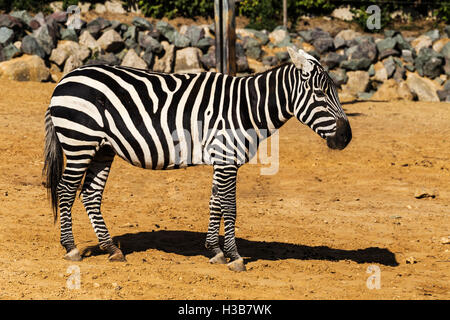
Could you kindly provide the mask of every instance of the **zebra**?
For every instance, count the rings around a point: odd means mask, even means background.
[[[305,52],[294,47],[287,47],[291,61],[261,73],[237,77],[211,72],[191,74],[171,74],[111,65],[86,65],[74,70],[62,78],[55,88],[45,116],[44,173],[56,224],[59,208],[60,228],[60,243],[66,251],[64,259],[79,261],[82,257],[76,246],[72,231],[71,209],[79,186],[81,186],[80,196],[98,240],[100,249],[106,252],[110,261],[126,261],[124,254],[113,242],[100,211],[103,193],[113,160],[116,155],[134,165],[147,169],[162,170],[182,168],[197,165],[211,165],[213,169],[212,189],[209,204],[210,216],[205,246],[211,256],[210,263],[227,264],[229,269],[236,271],[246,270],[244,262],[237,249],[235,238],[236,204],[236,180],[238,169],[254,156],[260,142],[271,135],[289,119],[295,117],[323,138],[330,149],[344,149],[353,137],[348,119],[342,107],[333,81],[317,59]],[[222,218],[224,225],[224,238],[223,251],[219,243],[219,231]]]

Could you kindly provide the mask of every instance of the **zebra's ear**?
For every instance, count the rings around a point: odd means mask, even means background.
[[[312,71],[313,67],[312,63],[308,60],[308,56],[311,56],[304,51],[300,49],[299,50],[294,46],[292,47],[287,47],[288,52],[292,61],[297,68],[303,71],[308,73]]]

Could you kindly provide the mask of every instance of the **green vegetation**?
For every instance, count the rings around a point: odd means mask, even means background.
[[[366,11],[369,6],[375,4],[381,8],[381,25],[382,29],[392,23],[391,14],[399,9],[406,12],[412,17],[413,21],[432,9],[439,22],[450,23],[450,0],[433,1],[413,0],[287,0],[289,21],[294,25],[299,18],[304,15],[329,15],[336,7],[351,5],[351,10],[355,15],[355,21],[365,28],[367,19],[370,15]],[[145,15],[157,18],[165,17],[171,19],[178,16],[189,17],[203,16],[204,17],[214,17],[214,0],[123,0],[124,5],[129,7],[136,3]],[[243,0],[236,3],[236,14],[250,18],[249,27],[257,29],[272,29],[282,23],[282,0]],[[0,10],[7,12],[14,10],[44,11],[48,11],[49,0],[0,0]],[[77,4],[78,0],[63,0],[64,9],[73,4]],[[87,0],[92,3],[105,2],[101,0]]]

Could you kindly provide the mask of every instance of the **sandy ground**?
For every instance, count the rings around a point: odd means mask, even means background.
[[[323,140],[292,118],[279,132],[280,149],[279,171],[274,175],[261,175],[262,165],[246,165],[239,170],[238,197],[237,243],[249,271],[242,273],[231,272],[223,265],[210,265],[203,245],[208,222],[208,203],[211,186],[211,168],[205,166],[167,172],[143,170],[116,159],[106,188],[103,209],[105,219],[111,233],[126,255],[127,263],[110,263],[105,254],[94,254],[77,263],[61,259],[64,253],[59,243],[59,224],[53,224],[51,209],[42,183],[43,119],[55,83],[23,83],[1,80],[0,85],[0,299],[450,299],[449,244],[442,244],[440,238],[450,236],[450,103],[370,102],[344,104],[353,128],[353,140],[345,151],[328,150]],[[96,238],[81,202],[77,199],[73,211],[75,240],[80,249],[96,245]],[[70,289],[66,282],[74,277],[74,269],[80,272],[80,289]],[[380,289],[368,289],[367,282],[370,276],[379,276]],[[426,193],[436,196],[416,200],[417,193]]]

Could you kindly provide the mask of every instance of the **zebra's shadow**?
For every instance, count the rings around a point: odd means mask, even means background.
[[[379,264],[387,266],[399,266],[395,254],[385,248],[372,247],[354,250],[347,250],[331,248],[326,246],[310,246],[287,243],[277,242],[253,241],[240,238],[236,238],[238,249],[246,262],[250,262],[260,260],[279,260],[288,259],[311,260],[323,260],[332,261],[349,260],[359,263],[370,263]],[[207,234],[199,232],[175,230],[159,230],[150,232],[129,233],[114,237],[113,240],[121,249],[125,255],[154,249],[186,256],[193,256],[202,255],[208,258],[208,253],[204,246],[204,242]],[[106,254],[94,247],[89,247],[89,255],[93,255]],[[221,243],[223,243],[223,237],[221,237]]]

